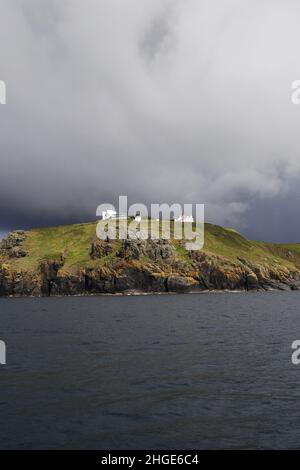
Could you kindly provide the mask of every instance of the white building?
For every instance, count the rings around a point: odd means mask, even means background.
[[[135,217],[134,221],[137,222],[141,222],[142,219],[140,211],[137,211]]]
[[[187,222],[191,223],[194,222],[194,219],[192,215],[182,215],[175,219],[176,222],[186,223]]]
[[[118,219],[125,220],[127,219],[127,214],[120,214],[113,210],[109,209],[105,210],[107,211],[102,211],[102,220],[114,219]]]

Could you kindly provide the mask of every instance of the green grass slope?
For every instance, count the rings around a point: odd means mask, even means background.
[[[70,271],[79,267],[95,267],[114,258],[122,242],[116,240],[115,251],[108,256],[101,259],[92,260],[90,256],[91,246],[96,237],[96,222],[46,228],[34,229],[27,233],[24,247],[28,253],[26,257],[13,259],[9,261],[15,268],[25,270],[34,270],[42,261],[59,259],[63,256],[65,260],[64,269]],[[210,254],[217,255],[232,261],[242,259],[254,263],[271,266],[300,267],[300,244],[275,244],[249,240],[233,229],[226,228],[211,224],[205,224],[205,242],[203,250]],[[176,249],[178,257],[188,262],[188,254],[178,241],[172,240]]]

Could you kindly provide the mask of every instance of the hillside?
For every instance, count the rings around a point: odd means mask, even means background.
[[[199,291],[217,289],[241,290],[264,289],[300,289],[300,244],[274,244],[248,240],[235,230],[205,223],[205,244],[201,251],[186,252],[183,242],[173,239],[169,240],[123,241],[115,240],[101,241],[96,238],[96,223],[89,223],[13,232],[0,242],[0,296],[45,295],[68,295],[96,293],[165,292]]]

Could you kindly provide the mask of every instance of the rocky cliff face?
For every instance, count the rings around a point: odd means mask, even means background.
[[[91,240],[88,253],[91,264],[87,263],[70,268],[63,254],[58,257],[43,259],[36,259],[34,269],[18,262],[21,257],[24,263],[32,255],[26,244],[27,232],[18,231],[12,233],[0,243],[0,296],[39,296],[130,293],[135,292],[156,293],[179,292],[198,292],[206,290],[267,290],[272,289],[295,290],[300,288],[300,271],[294,263],[289,266],[253,262],[237,256],[235,261],[204,251],[185,252],[182,246],[176,246],[172,240],[126,240],[122,242],[96,240]],[[287,258],[294,256],[292,252]]]

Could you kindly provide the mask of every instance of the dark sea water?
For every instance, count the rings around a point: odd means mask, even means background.
[[[163,449],[252,448],[275,449],[300,447],[300,367],[291,363],[291,342],[300,338],[300,292],[276,292],[272,293],[209,294],[121,297],[0,299],[0,338],[7,344],[7,366],[0,366],[0,449]]]

